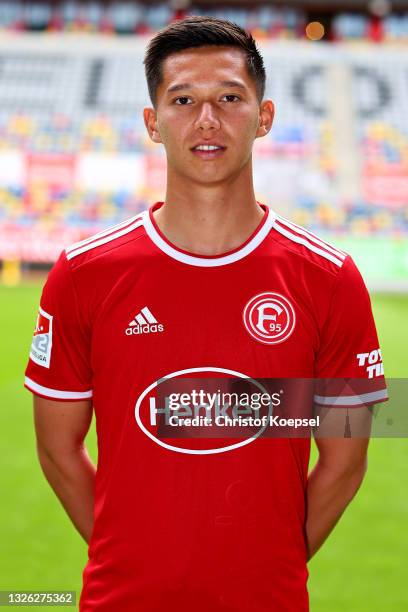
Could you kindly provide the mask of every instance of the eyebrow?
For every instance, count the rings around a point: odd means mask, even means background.
[[[170,93],[176,92],[182,90],[190,89],[194,87],[194,85],[189,83],[183,83],[177,84],[172,86],[168,88],[167,92]],[[226,80],[222,81],[219,81],[217,84],[224,87],[233,87],[231,88],[237,87],[241,89],[246,89],[245,85],[238,81],[233,81]]]

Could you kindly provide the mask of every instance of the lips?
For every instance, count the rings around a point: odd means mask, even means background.
[[[202,159],[214,159],[222,155],[227,148],[217,143],[200,143],[191,148],[191,150],[194,155]]]
[[[222,150],[226,148],[222,146],[217,144],[199,144],[192,148],[193,151],[211,151]]]

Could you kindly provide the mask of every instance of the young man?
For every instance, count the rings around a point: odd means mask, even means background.
[[[374,392],[363,354],[375,354],[378,343],[367,290],[351,258],[256,201],[252,178],[252,149],[254,140],[270,132],[275,109],[271,100],[264,100],[265,70],[253,38],[235,25],[218,19],[192,18],[168,26],[151,40],[144,60],[152,107],[143,111],[150,139],[165,146],[168,165],[166,201],[115,227],[65,249],[50,274],[44,289],[25,384],[33,392],[39,458],[46,476],[81,535],[89,544],[89,560],[84,571],[80,608],[83,612],[186,611],[289,611],[308,611],[307,561],[323,543],[362,482],[366,467],[367,439],[317,439],[320,460],[308,478],[310,439],[252,437],[234,442],[160,435],[156,405],[158,390],[164,379],[180,390],[192,382],[214,378],[363,378],[364,391],[344,397],[343,405],[371,404],[386,397],[380,367]],[[99,452],[96,475],[83,443],[94,408]],[[331,398],[323,394],[315,400],[329,406]]]

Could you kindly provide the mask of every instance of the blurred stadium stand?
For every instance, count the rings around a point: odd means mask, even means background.
[[[192,13],[197,14],[218,16],[230,19],[251,30],[257,30],[258,35],[271,36],[301,36],[304,12],[296,8],[276,7],[261,5],[252,9],[228,6],[228,1],[219,5],[208,8],[197,6],[186,9],[171,8],[184,3],[156,2],[152,3],[123,1],[103,2],[78,2],[71,0],[56,2],[29,2],[2,0],[0,4],[0,29],[19,31],[25,30],[34,31],[63,31],[108,32],[120,34],[148,34],[166,25],[176,17],[182,17]]]
[[[193,14],[220,16],[234,21],[254,33],[257,37],[280,38],[304,38],[306,21],[313,15],[330,16],[328,30],[324,38],[340,41],[408,42],[408,2],[404,0],[393,0],[392,5],[396,12],[384,13],[381,18],[366,10],[369,5],[385,5],[389,0],[340,0],[327,2],[314,0],[286,0],[276,1],[272,4],[261,0],[190,0],[174,0],[170,2],[141,0],[82,1],[64,0],[46,1],[0,0],[0,31],[65,32],[95,32],[123,34],[149,34],[163,27],[174,19]]]
[[[164,196],[165,160],[162,148],[148,141],[143,123],[142,107],[149,104],[142,62],[148,34],[169,22],[175,13],[167,4],[145,5],[125,2],[97,3],[0,2],[0,145],[0,259],[28,262],[53,262],[63,246],[131,216]],[[207,9],[208,14],[226,17],[257,33],[268,72],[267,95],[273,99],[277,109],[274,127],[269,136],[255,143],[255,181],[258,198],[270,204],[275,210],[340,245],[355,256],[371,285],[387,288],[408,286],[408,124],[405,117],[408,99],[408,60],[393,43],[408,40],[408,17],[390,15],[383,20],[384,39],[391,44],[374,45],[367,42],[369,16],[346,14],[333,15],[331,38],[339,43],[302,41],[307,14],[297,8],[261,6],[250,10],[242,8]],[[121,34],[139,32],[139,36],[106,36],[115,31]],[[26,30],[55,30],[41,35]]]

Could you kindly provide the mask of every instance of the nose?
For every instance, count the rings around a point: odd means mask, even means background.
[[[218,118],[212,104],[209,102],[203,102],[200,108],[195,124],[195,128],[203,130],[219,129],[220,125]]]

